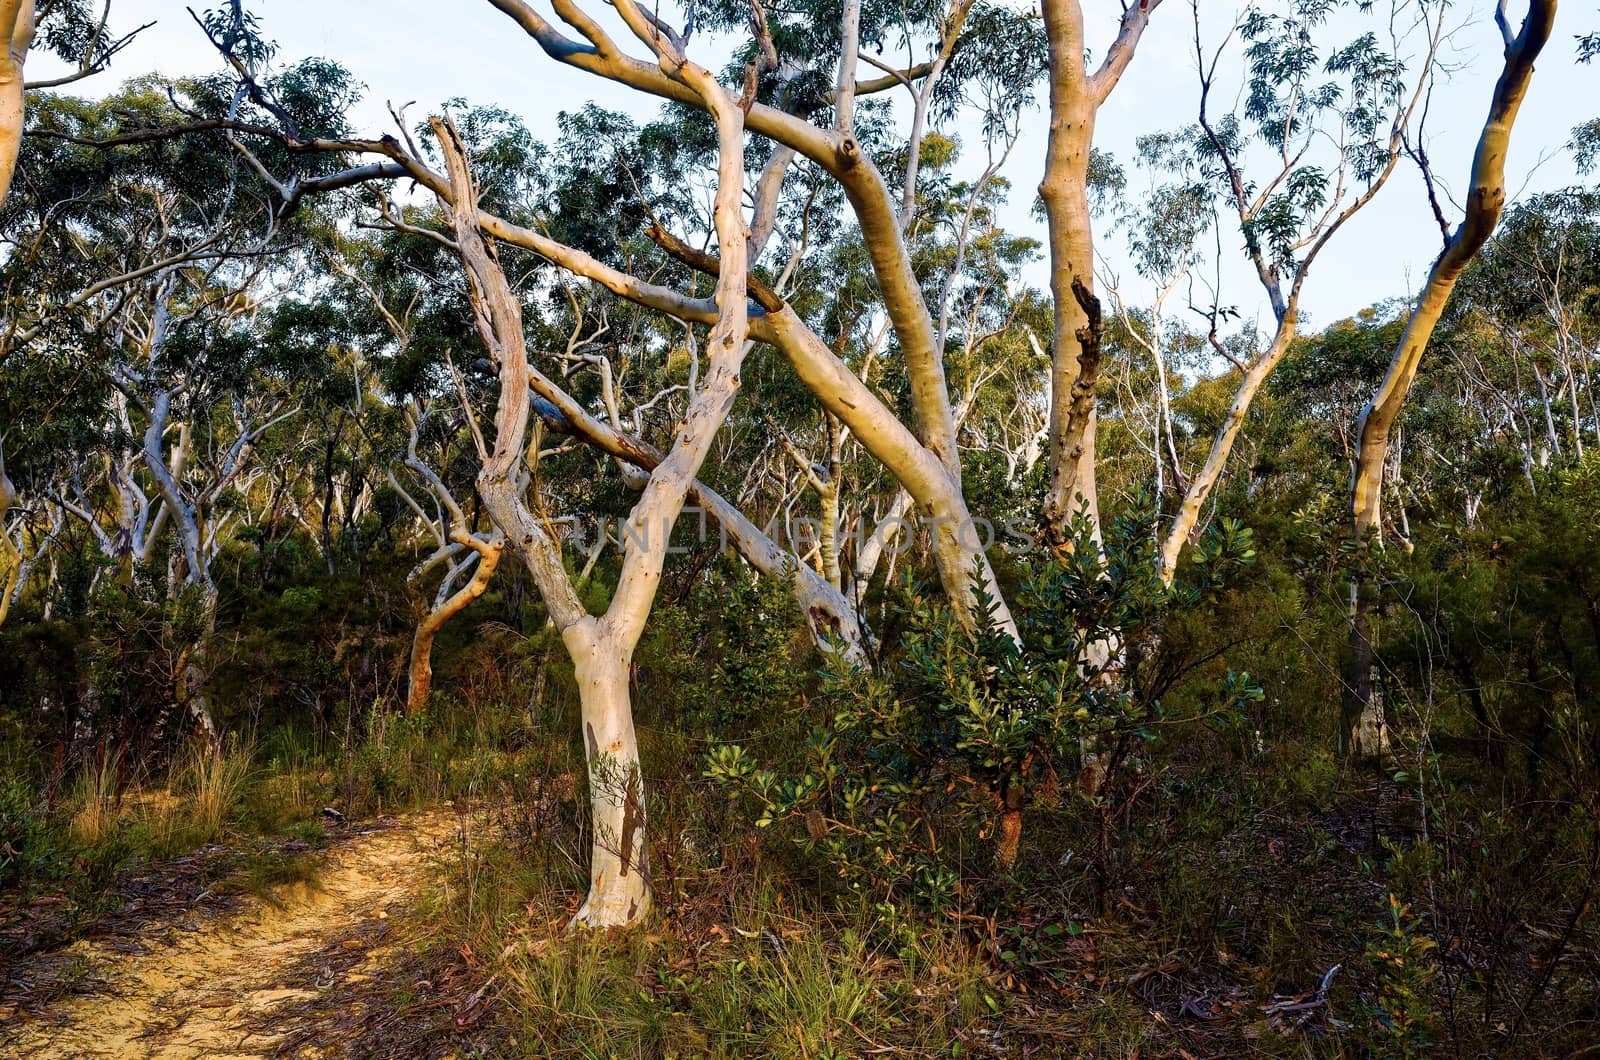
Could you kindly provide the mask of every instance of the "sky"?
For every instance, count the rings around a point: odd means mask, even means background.
[[[317,54],[340,62],[368,87],[354,118],[359,135],[393,131],[385,103],[413,103],[408,117],[419,121],[448,98],[501,106],[520,115],[539,139],[554,139],[558,114],[592,101],[648,121],[659,106],[655,99],[556,63],[486,0],[259,0],[251,6],[284,61]],[[1303,318],[1312,328],[1352,314],[1377,301],[1410,293],[1420,284],[1441,242],[1416,168],[1405,164],[1378,197],[1329,244],[1306,283]],[[1508,187],[1515,198],[1579,182],[1565,145],[1573,126],[1600,113],[1600,63],[1586,68],[1576,63],[1574,37],[1600,27],[1600,12],[1587,0],[1565,0],[1515,129],[1508,167]],[[1154,14],[1131,67],[1100,114],[1095,143],[1127,164],[1139,135],[1192,121],[1196,80],[1191,7],[1185,0],[1170,0]],[[1450,38],[1440,57],[1450,70],[1435,88],[1427,126],[1427,150],[1443,187],[1462,188],[1499,67],[1500,38],[1491,18],[1494,0],[1457,0],[1449,16]],[[84,94],[104,93],[124,78],[151,72],[177,76],[217,67],[216,56],[182,3],[160,0],[113,0],[113,28],[155,23],[117,58],[111,70],[77,87]],[[1029,215],[1032,192],[1043,172],[1047,122],[1042,108],[1031,111],[1006,170],[1015,190],[1004,223],[1043,239],[1043,226]],[[1249,314],[1262,312],[1260,291],[1244,268],[1235,228],[1224,232],[1224,301]],[[1092,53],[1104,49],[1120,18],[1121,0],[1083,0]],[[1238,6],[1233,0],[1199,0],[1209,31],[1220,34]],[[1100,242],[1134,302],[1142,292],[1109,235]],[[722,63],[714,42],[696,38],[690,54],[714,69]],[[40,55],[29,62],[29,78],[44,78],[61,68],[52,56]],[[976,129],[952,131],[970,141],[969,157],[981,155]],[[1520,19],[1523,0],[1510,0],[1512,19]],[[634,43],[617,21],[616,40]],[[586,7],[617,20],[597,1]],[[1044,283],[1042,268],[1026,278]]]

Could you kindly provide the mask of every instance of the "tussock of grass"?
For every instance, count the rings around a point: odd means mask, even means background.
[[[247,749],[214,750],[198,742],[192,744],[179,776],[189,797],[185,804],[190,823],[205,842],[214,841],[221,836],[228,815],[242,791],[251,769],[251,757]]]
[[[77,808],[71,819],[70,832],[79,843],[92,846],[105,840],[116,827],[120,810],[119,785],[121,761],[120,755],[105,753],[81,772],[75,785],[71,801]]]

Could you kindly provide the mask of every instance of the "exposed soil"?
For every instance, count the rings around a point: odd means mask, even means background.
[[[48,962],[47,975],[70,973],[71,985],[49,1003],[0,1012],[6,1055],[29,1057],[106,1057],[215,1058],[339,1053],[339,1042],[307,1040],[303,1018],[308,1008],[338,1007],[330,992],[352,990],[394,965],[396,946],[389,929],[429,879],[459,820],[453,814],[434,812],[355,825],[329,853],[314,883],[282,887],[271,902],[248,897],[222,913],[196,908],[147,921],[139,933],[98,932],[55,953],[34,957],[32,964]],[[5,973],[13,980],[28,973],[27,963]]]

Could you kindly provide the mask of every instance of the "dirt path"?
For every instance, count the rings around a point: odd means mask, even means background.
[[[226,1058],[272,1056],[295,1029],[289,1011],[319,995],[320,984],[312,960],[332,947],[347,947],[339,977],[346,981],[362,972],[349,964],[380,964],[389,909],[410,900],[426,881],[457,824],[453,814],[433,813],[404,817],[363,830],[330,852],[313,888],[300,885],[280,895],[280,906],[253,899],[244,910],[219,918],[176,923],[160,940],[141,940],[148,948],[129,955],[92,939],[75,944],[70,951],[85,958],[91,975],[106,982],[106,989],[57,1004],[45,1017],[3,1031],[5,1055],[35,1058],[72,1057]]]

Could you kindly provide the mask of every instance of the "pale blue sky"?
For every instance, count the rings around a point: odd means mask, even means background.
[[[418,120],[448,97],[498,104],[522,115],[537,137],[553,138],[557,113],[592,101],[648,119],[658,106],[655,100],[551,61],[514,24],[482,0],[425,3],[420,0],[260,0],[252,6],[285,59],[321,54],[343,63],[368,87],[357,118],[363,132],[389,131],[384,101],[416,102],[409,115]],[[1306,289],[1305,304],[1312,326],[1347,315],[1378,299],[1406,293],[1418,284],[1440,242],[1414,168],[1406,164],[1375,202],[1340,235],[1319,260]],[[1510,188],[1525,193],[1572,184],[1577,178],[1565,145],[1572,125],[1600,113],[1600,67],[1580,67],[1574,59],[1574,36],[1600,26],[1594,5],[1584,0],[1564,0],[1551,43],[1541,60],[1512,145]],[[1137,135],[1192,121],[1195,95],[1191,8],[1184,0],[1171,0],[1157,11],[1132,67],[1100,115],[1097,144],[1128,162]],[[1499,36],[1490,18],[1493,0],[1461,0],[1452,11],[1453,36],[1443,58],[1456,69],[1435,91],[1429,123],[1429,151],[1436,171],[1448,187],[1461,187],[1499,65]],[[112,71],[81,90],[102,91],[119,79],[152,71],[176,75],[216,66],[214,55],[181,3],[165,0],[115,0],[116,25],[158,22],[118,58]],[[1043,172],[1044,113],[1035,110],[1006,170],[1015,187],[1011,226],[1037,228],[1027,213],[1032,189]],[[1225,273],[1224,301],[1250,311],[1260,305],[1259,292],[1240,268]],[[1102,43],[1113,32],[1121,6],[1118,0],[1085,0],[1094,37]],[[1211,33],[1220,32],[1236,5],[1233,0],[1201,0]],[[55,64],[43,55],[30,62],[30,75],[45,77]],[[1224,232],[1224,255],[1234,257],[1239,239],[1232,230]],[[1520,17],[1521,0],[1512,0],[1513,17]],[[1105,240],[1114,261],[1116,239]]]

